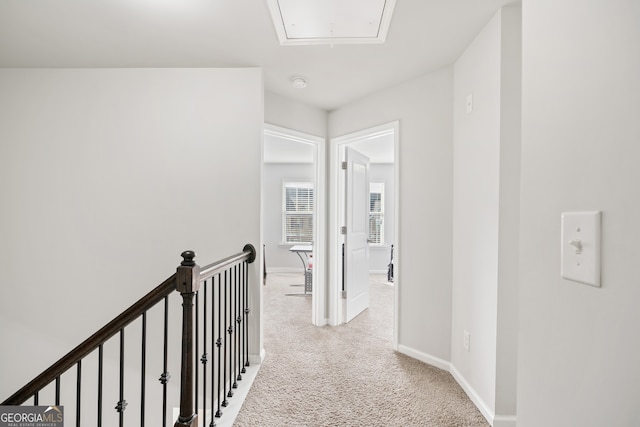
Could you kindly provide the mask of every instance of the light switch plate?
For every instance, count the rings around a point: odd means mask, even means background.
[[[561,276],[566,279],[598,287],[601,287],[601,211],[591,211],[589,212],[566,212],[561,214]]]

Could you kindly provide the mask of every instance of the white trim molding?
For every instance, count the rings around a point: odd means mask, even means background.
[[[265,135],[274,136],[292,141],[308,144],[314,146],[314,161],[315,165],[314,178],[314,232],[315,240],[313,246],[314,264],[311,323],[317,326],[325,326],[328,315],[325,311],[325,290],[327,286],[325,282],[326,248],[326,199],[325,187],[326,175],[326,138],[316,136],[270,124],[265,122],[263,131]]]
[[[300,267],[269,267],[265,270],[267,270],[267,274],[272,273],[287,273],[304,274],[304,270]]]
[[[405,345],[399,344],[397,350],[398,352],[423,362],[430,365],[449,372],[451,364],[447,361],[439,358],[416,350]]]
[[[396,0],[386,0],[383,9],[376,35],[368,37],[359,35],[355,36],[353,35],[341,37],[335,37],[311,36],[294,38],[288,36],[285,26],[284,18],[285,14],[282,11],[278,0],[267,0],[267,4],[273,21],[275,31],[281,46],[312,45],[320,45],[357,44],[380,44],[385,42],[395,6]],[[332,2],[323,2],[327,4]]]
[[[419,351],[404,345],[399,344],[397,350],[398,352],[423,362],[427,364],[449,372],[492,427],[516,427],[516,415],[496,415],[467,381],[451,362]]]
[[[483,400],[475,390],[466,380],[463,375],[459,372],[453,364],[450,364],[450,368],[449,371],[452,375],[481,413],[489,423],[493,426],[493,421],[495,417],[494,413],[487,404]]]
[[[516,427],[517,423],[516,416],[512,415],[506,416],[508,415],[496,415],[493,419],[492,427]]]
[[[265,348],[261,349],[261,350],[260,354],[249,354],[249,361],[250,365],[261,365],[265,357],[266,353],[264,349]]]
[[[256,361],[264,358],[264,351],[260,357],[256,355],[248,357],[251,365],[247,369],[245,374],[243,374],[243,385],[234,390],[234,395],[233,399],[229,399],[228,404],[224,411],[224,416],[216,420],[216,426],[221,427],[229,427],[233,426],[242,406],[261,367],[261,364]],[[198,427],[205,427],[203,424],[207,417],[198,417]],[[174,419],[177,419],[179,414],[179,408],[174,408]],[[205,413],[201,408],[199,414]],[[251,359],[254,357],[255,361]]]
[[[341,241],[339,234],[340,221],[338,212],[342,210],[341,199],[338,195],[341,186],[339,169],[340,151],[350,143],[360,142],[388,135],[393,135],[394,141],[394,181],[395,197],[394,206],[395,220],[393,225],[395,238],[394,273],[393,349],[398,351],[399,321],[399,295],[401,287],[401,278],[399,265],[401,242],[399,207],[401,203],[400,182],[400,124],[398,120],[388,123],[376,126],[344,135],[330,138],[329,143],[329,174],[328,181],[329,185],[328,198],[330,209],[328,217],[328,287],[328,321],[330,325],[336,326],[342,323],[342,315],[343,311],[341,293],[338,285],[341,281],[340,259],[341,255],[339,248]]]

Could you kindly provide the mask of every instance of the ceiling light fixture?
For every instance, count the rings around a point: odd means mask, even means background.
[[[302,89],[306,88],[307,84],[306,78],[298,76],[296,76],[291,78],[291,82],[294,88],[298,89]]]

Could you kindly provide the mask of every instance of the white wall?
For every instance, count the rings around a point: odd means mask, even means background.
[[[4,69],[0,71],[0,190],[2,203],[0,226],[0,314],[2,351],[0,355],[0,396],[6,397],[175,271],[183,249],[194,249],[202,265],[241,250],[245,242],[260,246],[260,175],[263,114],[262,78],[260,69],[80,69],[36,70]],[[257,262],[251,269],[256,293],[261,291]],[[254,299],[251,315],[254,322],[260,321],[259,299]],[[260,350],[256,335],[252,352]]]
[[[637,328],[640,324],[637,241],[640,237],[640,170],[637,163],[640,158],[640,47],[640,3],[635,0],[554,1],[550,0],[523,0],[523,84],[520,285],[519,308],[518,426],[640,426],[640,345]],[[582,210],[602,210],[602,288],[597,288],[562,279],[560,275],[560,212]]]
[[[516,389],[517,333],[514,326],[517,319],[517,263],[518,231],[520,132],[520,7],[508,7],[499,11],[467,48],[454,65],[454,158],[452,356],[453,373],[489,420],[514,416],[516,411]],[[470,334],[469,351],[464,346],[464,331]],[[471,112],[467,106],[469,94],[472,98]]]
[[[299,131],[311,135],[322,137],[326,137],[327,133],[327,112],[323,110],[300,103],[267,91],[265,94],[265,122],[285,128]]]
[[[499,13],[490,21],[454,65],[454,110],[453,262],[452,341],[452,364],[491,412],[495,406],[495,383],[496,333],[499,207],[500,145],[500,65],[501,17]],[[463,348],[463,330],[470,332],[470,352]],[[474,107],[472,113],[467,113],[466,102],[468,94],[473,94]]]
[[[282,245],[282,208],[283,182],[314,182],[315,169],[313,163],[265,163],[263,177],[263,203],[264,207],[263,220],[263,229],[266,258],[267,271],[298,271],[303,275],[303,266],[297,255],[289,251],[290,245]]]
[[[400,169],[400,194],[396,195],[400,204],[400,236],[396,254],[399,283],[399,349],[416,357],[443,365],[450,359],[451,285],[452,163],[452,69],[446,68],[441,70],[369,96],[329,113],[329,137],[336,137],[399,120],[400,158],[396,159]]]

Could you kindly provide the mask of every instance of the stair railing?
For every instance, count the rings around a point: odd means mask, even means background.
[[[221,406],[225,406],[249,365],[249,276],[248,265],[256,259],[256,249],[248,243],[241,252],[200,268],[194,261],[195,253],[189,250],[182,253],[183,260],[174,274],[32,380],[4,401],[0,405],[23,405],[31,398],[33,405],[39,405],[41,392],[53,386],[55,392],[54,405],[59,406],[68,403],[75,408],[75,426],[90,425],[83,417],[82,385],[87,381],[83,374],[83,359],[97,351],[97,400],[93,410],[98,427],[103,425],[104,388],[106,380],[104,373],[104,345],[112,338],[119,334],[118,400],[115,407],[120,427],[125,425],[124,416],[128,403],[125,399],[125,328],[139,319],[141,324],[140,373],[139,422],[132,424],[144,427],[149,410],[146,400],[147,377],[147,312],[164,301],[163,332],[163,371],[159,379],[162,389],[162,426],[166,427],[168,414],[168,386],[171,376],[168,371],[169,349],[169,297],[177,290],[182,298],[181,366],[179,415],[174,427],[195,427],[198,422],[198,403],[210,408],[210,426],[215,426],[215,419],[222,416]],[[61,389],[62,376],[71,374],[75,365],[76,373],[75,399],[67,400]],[[214,347],[212,366],[209,375],[206,368],[209,358],[208,350]],[[197,292],[202,288],[204,293],[201,304]],[[200,356],[200,344],[204,352]],[[207,390],[211,396],[207,400]]]

